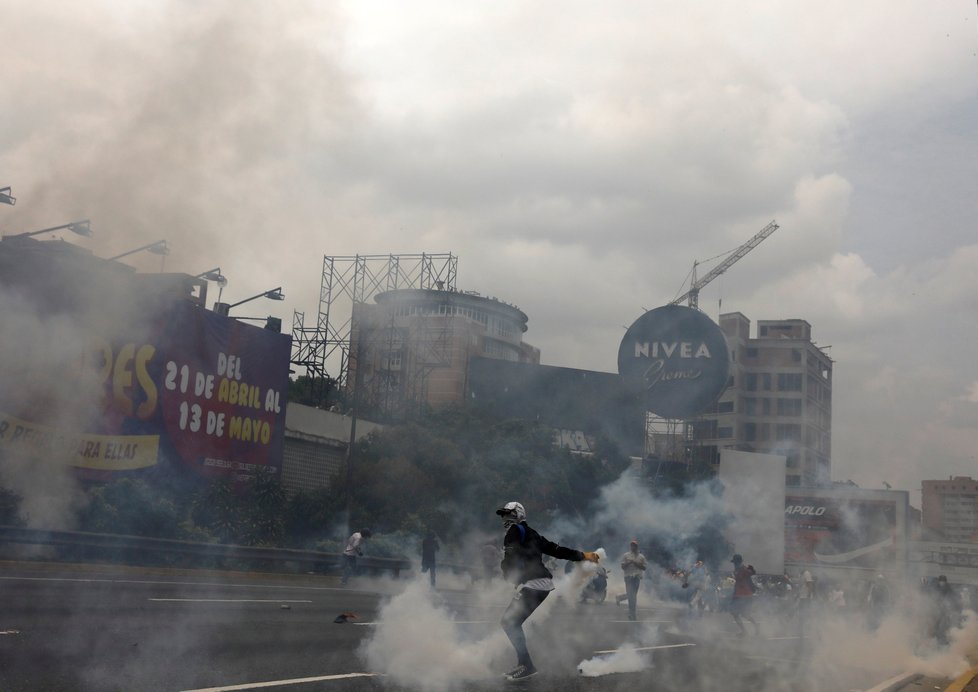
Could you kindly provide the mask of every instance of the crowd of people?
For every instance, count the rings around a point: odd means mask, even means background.
[[[784,627],[797,627],[803,637],[809,622],[827,615],[862,618],[866,630],[877,630],[894,609],[898,597],[894,586],[882,572],[869,579],[854,579],[844,583],[826,578],[821,581],[809,568],[802,568],[794,574],[762,575],[738,553],[731,556],[728,568],[711,568],[700,558],[687,565],[658,566],[641,552],[638,539],[633,539],[618,561],[622,591],[614,596],[615,605],[627,604],[629,620],[637,620],[643,580],[649,582],[643,592],[658,599],[684,603],[690,618],[701,618],[708,613],[729,613],[742,636],[751,634],[744,623],[748,622],[755,637],[762,632],[756,616]],[[503,523],[502,541],[487,540],[480,546],[471,571],[472,578],[490,587],[499,577],[514,585],[513,596],[500,622],[516,653],[516,667],[505,675],[509,680],[521,680],[537,674],[522,625],[556,588],[554,573],[560,573],[557,560],[567,560],[563,575],[575,575],[579,603],[603,603],[611,582],[611,570],[600,562],[606,557],[603,549],[591,551],[565,547],[544,537],[527,524],[525,507],[514,500],[496,510]],[[953,629],[961,627],[965,612],[977,602],[970,589],[950,584],[945,574],[933,579],[922,579],[915,594],[900,592],[901,610],[909,610],[920,625],[920,640],[947,646]],[[364,527],[350,535],[343,552],[341,584],[346,584],[357,569],[357,560],[372,532]],[[436,588],[437,557],[440,547],[437,535],[429,529],[420,543],[421,571],[427,574],[430,588]]]

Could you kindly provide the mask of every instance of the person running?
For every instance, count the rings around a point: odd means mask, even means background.
[[[517,655],[517,666],[504,676],[509,680],[521,680],[534,676],[537,672],[529,653],[522,625],[543,602],[554,588],[553,575],[543,564],[542,555],[549,555],[563,560],[599,562],[599,554],[563,547],[550,541],[526,524],[526,513],[523,504],[513,501],[496,510],[496,514],[502,518],[505,531],[503,557],[500,567],[506,579],[516,585],[516,591],[500,622]]]
[[[340,585],[346,585],[350,577],[355,574],[357,565],[357,558],[363,555],[362,546],[364,540],[370,538],[372,534],[370,529],[363,528],[351,534],[343,552],[343,570]]]
[[[751,607],[755,589],[752,578],[756,573],[752,565],[744,565],[742,555],[734,554],[731,560],[734,566],[734,588],[731,606],[731,614],[742,635],[747,633],[741,618],[748,620],[755,627],[755,634],[760,634],[760,628],[751,615]]]
[[[638,540],[632,540],[629,547],[629,551],[624,554],[620,562],[623,573],[626,592],[623,596],[616,596],[616,604],[620,604],[622,600],[627,600],[629,613],[627,618],[632,621],[637,621],[637,596],[642,577],[647,568],[647,559],[639,550]]]
[[[433,590],[436,585],[436,554],[440,548],[438,540],[434,532],[430,530],[428,530],[422,542],[421,548],[422,558],[421,564],[422,568],[422,573],[429,572],[430,586]]]

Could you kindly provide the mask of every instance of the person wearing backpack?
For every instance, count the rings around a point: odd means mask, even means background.
[[[523,680],[538,673],[529,654],[522,625],[554,589],[553,574],[544,566],[542,555],[548,555],[563,560],[599,562],[599,554],[563,547],[550,541],[526,524],[526,513],[523,504],[513,501],[496,510],[496,514],[502,518],[505,531],[503,557],[500,567],[505,578],[516,585],[516,591],[500,622],[517,655],[517,666],[504,676],[509,680]]]

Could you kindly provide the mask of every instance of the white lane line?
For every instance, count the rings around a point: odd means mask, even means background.
[[[254,683],[247,683],[238,685],[193,689],[195,690],[185,690],[182,692],[229,692],[279,686],[300,684],[312,682],[347,679],[362,677],[374,677],[379,674],[374,673],[351,673],[347,674],[331,675]]]
[[[184,598],[148,598],[147,601],[160,602],[177,602],[200,603],[307,603],[312,604],[313,600],[285,599],[230,599]]]
[[[646,647],[637,647],[631,650],[636,651],[648,651],[679,648],[694,647],[697,645],[693,643],[679,643],[681,644],[662,645]],[[620,649],[612,649],[610,650],[602,650],[594,651],[595,654],[612,654],[617,653]]]
[[[19,581],[69,582],[78,583],[99,583],[122,584],[187,586],[202,588],[242,588],[265,589],[288,589],[322,591],[342,591],[350,593],[360,593],[373,594],[377,592],[352,589],[345,587],[328,587],[282,584],[278,585],[222,583],[186,581],[113,579],[99,578],[31,577],[12,576],[0,576],[0,580]]]
[[[609,620],[609,622],[612,622],[618,625],[630,623],[635,624],[641,623],[643,624],[651,622],[651,623],[666,624],[671,624],[675,622],[675,620]]]
[[[5,631],[0,631],[0,636],[9,635],[16,635],[20,633],[20,631],[18,630],[3,630]]]
[[[462,624],[466,625],[475,624],[490,624],[490,621],[452,621],[452,624],[460,625]],[[351,624],[359,626],[375,626],[385,624],[381,622],[372,622],[348,622],[345,624]]]
[[[801,639],[801,636],[783,636],[779,637],[770,637],[766,638],[770,641],[785,640],[790,640]]]

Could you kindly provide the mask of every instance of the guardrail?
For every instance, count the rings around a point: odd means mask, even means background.
[[[135,536],[0,526],[0,552],[8,552],[2,548],[14,545],[41,546],[45,548],[40,558],[56,561],[109,561],[115,563],[160,566],[208,567],[217,568],[257,568],[283,572],[314,572],[321,573],[338,572],[342,566],[341,554],[306,550],[232,545]],[[397,579],[403,571],[411,569],[412,563],[408,559],[368,557],[358,558],[358,571],[374,574],[389,572]]]

